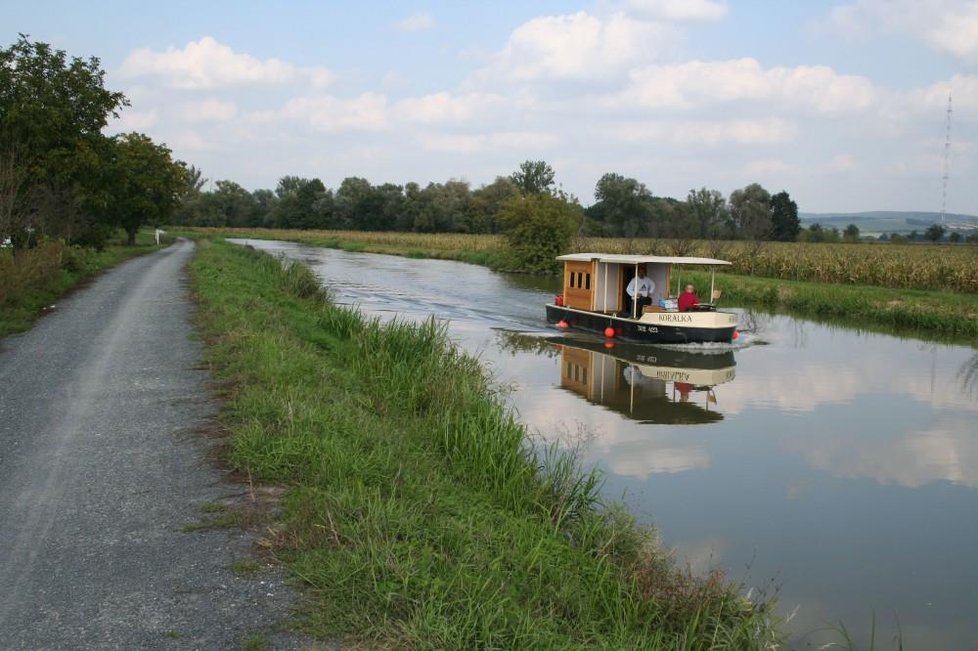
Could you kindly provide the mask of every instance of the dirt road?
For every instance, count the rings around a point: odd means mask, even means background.
[[[273,631],[288,612],[292,596],[274,570],[243,577],[231,570],[233,562],[250,557],[252,539],[239,529],[186,530],[206,516],[207,507],[242,494],[244,487],[229,482],[206,458],[207,444],[196,432],[217,409],[207,393],[208,374],[197,368],[201,345],[191,340],[191,308],[182,270],[194,246],[186,240],[160,252],[131,261],[101,276],[95,283],[61,302],[29,332],[0,341],[0,645],[5,649],[236,649],[265,640],[270,648],[303,648],[307,645]]]

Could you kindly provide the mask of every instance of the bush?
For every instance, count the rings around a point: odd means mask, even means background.
[[[577,231],[583,217],[579,206],[570,203],[562,198],[543,193],[524,197],[517,197],[508,201],[501,207],[499,219],[503,226],[508,249],[507,253],[512,270],[531,273],[552,273],[558,270],[557,256],[569,251],[572,238]]]

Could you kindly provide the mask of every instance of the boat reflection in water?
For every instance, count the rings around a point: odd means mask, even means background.
[[[717,409],[716,386],[734,380],[736,360],[732,351],[691,351],[645,345],[639,346],[616,343],[607,347],[605,342],[563,337],[548,339],[560,354],[560,387],[584,398],[590,402],[610,409],[638,422],[664,424],[700,424],[722,420],[723,416]]]

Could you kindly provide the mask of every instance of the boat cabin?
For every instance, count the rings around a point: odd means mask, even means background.
[[[655,284],[651,306],[647,306],[645,311],[659,311],[675,309],[672,303],[682,289],[681,272],[673,273],[674,265],[697,265],[714,267],[731,264],[726,261],[708,258],[669,256],[623,255],[580,253],[557,257],[564,263],[563,306],[607,314],[619,314],[626,311],[630,303],[625,288],[641,267],[645,267],[647,277]],[[715,283],[711,277],[710,298],[715,295]],[[641,315],[627,315],[636,318]]]

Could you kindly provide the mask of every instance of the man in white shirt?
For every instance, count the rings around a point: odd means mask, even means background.
[[[626,292],[631,300],[632,305],[637,304],[637,309],[633,313],[631,305],[629,308],[629,314],[640,315],[644,306],[652,304],[652,295],[655,288],[655,284],[651,279],[646,276],[646,266],[640,265],[637,270],[637,274],[628,284],[626,288]]]

